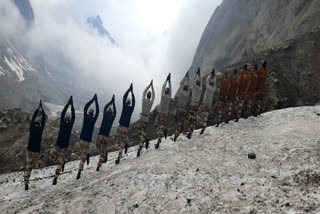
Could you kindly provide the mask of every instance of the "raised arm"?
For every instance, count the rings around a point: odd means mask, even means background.
[[[42,112],[41,125],[42,128],[44,128],[46,121],[46,115],[43,108],[41,106]]]
[[[125,106],[128,95],[130,91],[130,89],[128,89],[124,95],[123,98],[123,106]]]
[[[112,102],[113,106],[114,114],[113,114],[115,119],[116,115],[116,108],[114,96],[113,97],[113,104]]]
[[[73,100],[71,96],[71,115],[72,119],[71,117],[71,123],[74,124],[75,120],[75,111],[73,103]]]
[[[152,93],[152,100],[150,101],[154,102],[155,98],[155,93],[154,88],[152,83],[151,87]]]
[[[31,124],[31,125],[35,123],[35,120],[39,111],[39,106],[35,111],[32,117]]]
[[[168,80],[166,80],[163,85],[162,88],[162,93],[161,91],[162,97],[165,93],[165,91],[166,85]]]
[[[133,110],[135,106],[135,96],[133,92],[134,91],[131,91],[132,97],[132,106]]]
[[[169,79],[169,94],[171,98],[172,96],[172,92],[171,81]]]
[[[90,105],[94,102],[95,98],[95,96],[85,105],[84,110],[84,115],[87,115],[88,109]]]
[[[142,96],[143,100],[144,100],[146,96],[147,92],[150,87],[150,85],[148,85],[143,92],[143,98]]]
[[[62,121],[60,123],[64,121],[65,115],[70,104],[70,98],[68,102],[69,103],[67,103],[61,113],[60,121]]]
[[[96,112],[94,117],[95,121],[98,117],[99,115],[99,106],[97,96],[95,96],[95,100],[94,98],[96,108]]]

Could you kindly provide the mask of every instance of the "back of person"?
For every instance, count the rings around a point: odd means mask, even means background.
[[[57,145],[61,148],[68,148],[69,144],[69,140],[70,138],[73,125],[73,123],[67,123],[63,121],[61,121],[60,129],[57,140]]]
[[[91,142],[92,138],[92,135],[94,127],[96,121],[95,117],[89,116],[90,115],[85,115],[84,118],[82,129],[80,137],[80,139],[89,142]]]
[[[225,72],[221,77],[220,84],[220,90],[219,99],[221,102],[225,102],[226,101],[226,97],[228,93],[229,89],[229,80]]]
[[[241,70],[240,79],[239,90],[238,92],[238,96],[242,101],[245,97],[245,95],[247,91],[248,85],[248,70],[244,68],[244,69]]]
[[[250,74],[250,82],[248,90],[247,95],[250,100],[253,100],[255,98],[255,94],[258,83],[258,76],[255,72],[255,70],[256,69],[252,68]]]
[[[28,144],[28,150],[34,152],[40,152],[41,142],[42,135],[43,131],[43,127],[39,126],[38,128],[36,125],[32,124],[30,128],[30,132]]]
[[[232,102],[236,100],[236,96],[239,85],[239,80],[236,75],[232,74],[230,77],[230,87],[227,98],[228,98],[228,101]]]
[[[264,94],[265,90],[265,85],[267,78],[267,74],[266,70],[263,66],[259,66],[261,67],[259,68],[257,73],[258,77],[258,81],[257,92],[262,95]]]

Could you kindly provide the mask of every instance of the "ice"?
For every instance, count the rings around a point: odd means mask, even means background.
[[[99,157],[92,157],[89,166],[85,165],[81,180],[75,179],[79,161],[70,162],[66,164],[66,170],[72,170],[71,174],[60,175],[57,186],[52,186],[52,178],[30,182],[30,190],[25,192],[23,184],[23,172],[18,172],[0,175],[0,213],[182,213],[255,213],[304,213],[308,211],[312,213],[320,213],[319,200],[320,193],[319,182],[316,176],[320,175],[319,162],[320,147],[319,138],[319,120],[320,106],[292,108],[265,113],[256,118],[252,117],[246,120],[241,119],[238,123],[233,122],[219,126],[207,128],[203,135],[199,135],[200,130],[196,130],[191,141],[181,135],[175,143],[169,139],[163,140],[159,150],[154,150],[155,141],[151,141],[149,151],[144,149],[140,157],[136,158],[137,147],[129,148],[128,154],[124,156],[119,165],[113,164],[117,153],[110,153],[108,162],[102,166],[99,172],[94,171]],[[49,167],[33,171],[31,178],[53,175],[55,171],[55,167]],[[253,160],[248,158],[248,152],[255,152],[257,158]]]

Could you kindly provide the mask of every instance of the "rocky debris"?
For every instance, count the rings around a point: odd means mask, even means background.
[[[248,158],[251,159],[256,159],[256,154],[254,152],[251,152],[248,154]]]

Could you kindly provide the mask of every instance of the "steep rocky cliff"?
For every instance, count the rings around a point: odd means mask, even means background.
[[[195,54],[193,62],[189,70],[191,72],[195,72],[197,67],[201,66],[206,74],[213,66],[219,69],[223,67],[236,62],[243,57],[275,46],[295,37],[311,31],[316,27],[320,25],[320,1],[316,0],[289,0],[273,1],[269,0],[265,1],[255,0],[224,0],[222,4],[215,11],[205,29]]]

